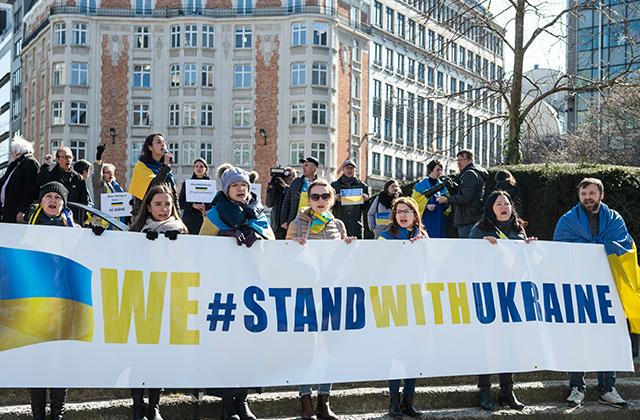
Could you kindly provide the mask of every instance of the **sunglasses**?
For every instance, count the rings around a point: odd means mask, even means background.
[[[406,215],[413,214],[413,211],[411,210],[397,210],[396,213],[399,214]]]
[[[318,201],[321,199],[324,201],[326,201],[330,199],[331,195],[330,193],[324,193],[322,194],[310,194],[309,197],[311,201]]]

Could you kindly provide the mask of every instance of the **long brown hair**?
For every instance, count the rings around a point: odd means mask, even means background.
[[[168,194],[171,200],[172,206],[171,216],[172,216],[177,220],[181,220],[181,219],[178,213],[173,193],[170,187],[165,184],[162,184],[151,187],[147,192],[144,198],[137,218],[133,221],[129,231],[141,232],[147,220],[151,216],[148,210],[148,207],[151,203],[155,195],[163,193]],[[185,231],[186,233],[186,226]]]
[[[421,219],[418,204],[414,199],[410,197],[399,197],[393,201],[392,205],[391,224],[390,230],[393,235],[398,235],[400,228],[401,228],[397,222],[396,218],[397,212],[397,208],[399,204],[404,204],[409,207],[412,211],[414,215],[414,224],[413,229],[417,228],[419,233],[424,236],[427,236],[427,232],[424,230]]]
[[[165,138],[163,134],[159,133],[152,133],[146,137],[141,150],[140,160],[150,162],[154,160],[152,154],[151,150],[149,148],[152,144],[155,137],[158,136]]]

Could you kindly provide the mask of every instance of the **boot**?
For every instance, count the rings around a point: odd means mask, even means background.
[[[403,396],[401,405],[402,413],[410,417],[421,417],[424,413],[416,408],[413,404],[414,393],[409,395],[405,394]]]
[[[400,393],[398,392],[394,392],[390,393],[389,416],[396,418],[401,418],[403,414],[402,413],[400,402]]]
[[[144,393],[144,389],[131,389],[131,393],[133,404],[132,408],[133,414],[133,420],[147,420],[145,414]]]
[[[51,388],[50,391],[50,396],[51,420],[63,420],[64,407],[66,392],[66,388]]]
[[[40,388],[33,388],[29,390],[30,394],[32,414],[34,420],[45,420],[46,412],[46,389]]]
[[[509,387],[501,388],[499,396],[499,402],[501,406],[508,406],[513,409],[520,411],[524,409],[525,405],[518,401],[516,397],[513,392],[513,386],[507,386]]]
[[[221,405],[221,412],[220,416],[221,420],[240,420],[240,416],[236,413],[234,405],[234,400],[232,396],[226,396],[222,398]]]
[[[149,389],[148,409],[147,420],[163,420],[159,410],[159,405],[160,397],[162,390],[160,389]]]
[[[480,407],[484,410],[488,411],[492,411],[496,408],[492,400],[491,392],[490,388],[485,390],[481,390],[480,393]]]
[[[331,409],[329,403],[329,395],[323,394],[318,394],[317,408],[316,412],[318,419],[329,420],[339,420],[335,413]]]
[[[257,418],[251,411],[248,404],[247,399],[247,393],[245,392],[240,395],[234,396],[234,406],[236,414],[240,417],[241,420],[257,420]]]
[[[302,420],[318,420],[313,409],[313,402],[310,394],[306,394],[301,396],[301,416]]]

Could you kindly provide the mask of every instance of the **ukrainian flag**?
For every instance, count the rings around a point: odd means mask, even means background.
[[[133,170],[131,182],[129,188],[129,192],[135,197],[141,200],[143,200],[149,185],[156,175],[156,173],[141,161],[139,160],[136,164]]]
[[[93,337],[93,319],[91,271],[82,265],[65,257],[43,252],[0,247],[0,351],[16,348],[43,342],[59,340],[75,340],[91,342]]]

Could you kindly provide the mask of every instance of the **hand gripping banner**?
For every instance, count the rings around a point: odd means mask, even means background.
[[[143,234],[108,231],[97,237],[90,230],[0,224],[0,361],[3,387],[161,387],[184,388],[266,386],[542,370],[575,371],[633,371],[633,366],[625,318],[603,245],[504,241],[494,246],[483,240],[357,241],[349,245],[341,241],[313,241],[303,246],[291,241],[258,241],[252,248],[238,247],[233,239],[181,235],[174,242],[162,236],[151,242]]]

